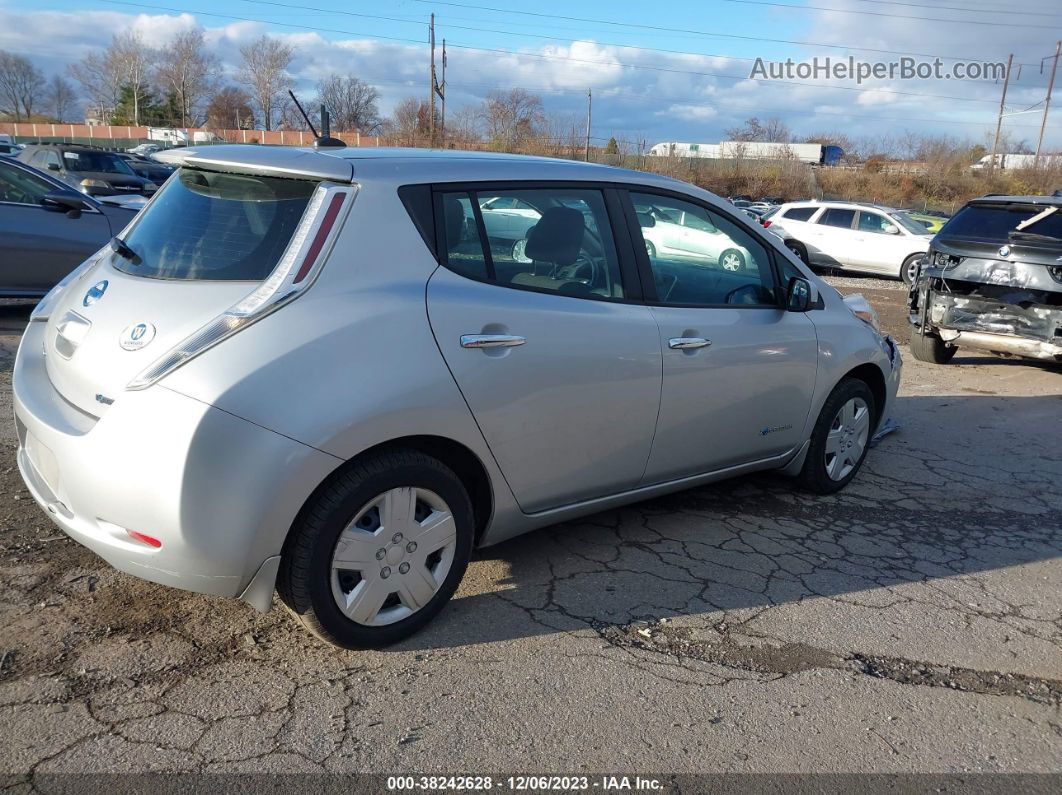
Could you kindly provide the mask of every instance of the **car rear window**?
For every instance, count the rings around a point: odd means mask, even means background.
[[[317,184],[311,181],[210,172],[182,168],[144,212],[124,240],[137,257],[129,259],[116,254],[112,261],[117,268],[131,274],[160,279],[229,281],[244,280],[262,281],[273,270],[291,239]]]
[[[977,204],[964,207],[944,225],[938,234],[943,238],[957,238],[1001,244],[1008,242],[1011,233],[1015,231],[1018,224],[1048,209],[1042,205],[998,204]],[[1022,230],[1027,234],[1062,241],[1062,210],[1058,210]]]

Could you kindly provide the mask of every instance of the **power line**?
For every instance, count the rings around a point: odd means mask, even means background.
[[[1062,19],[1062,15],[1038,12],[1014,10],[1000,7],[984,8],[965,6],[953,6],[932,4],[928,5],[919,3],[899,2],[895,0],[856,0],[860,2],[870,3],[879,5],[900,6],[938,10],[953,10],[977,13],[1000,13],[1008,15],[1036,16]]]
[[[748,5],[756,5],[777,7],[803,11],[812,10],[903,19],[944,22],[954,24],[967,24],[998,27],[1033,28],[1042,30],[1045,26],[1028,23],[1009,23],[978,20],[969,20],[950,18],[924,17],[920,16],[837,8],[806,5],[793,5],[765,0],[722,0],[720,1]]]
[[[906,55],[929,58],[939,57],[948,60],[974,61],[983,59],[985,55],[971,56],[958,56],[853,46],[849,45],[761,37],[646,24],[545,13],[458,2],[451,0],[409,0],[409,2],[495,12],[500,13],[622,27],[659,32],[687,34],[709,37],[810,46],[894,55]],[[1035,63],[1015,65],[1040,66]]]
[[[749,80],[765,86],[794,86],[825,90],[840,90],[862,92],[872,90],[885,94],[995,104],[994,100],[972,97],[945,95],[858,86],[844,86],[780,80],[762,80],[743,75],[730,75],[722,73],[611,61],[594,60],[544,53],[532,53],[451,43],[451,47],[468,50],[528,58],[559,60],[598,66],[613,66],[676,74],[684,74],[742,82]],[[322,32],[333,32],[409,43],[422,44],[420,40],[363,33],[332,28],[315,27],[291,23],[278,22],[246,17],[139,3],[131,0],[98,0],[104,3],[172,11],[180,13],[192,13],[244,21],[250,21]],[[281,3],[268,0],[243,0],[249,2],[313,11],[324,10],[315,7]],[[406,23],[411,21],[352,12],[338,11],[331,13]]]

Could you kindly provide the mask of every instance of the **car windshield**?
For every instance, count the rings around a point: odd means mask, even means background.
[[[926,225],[910,216],[904,211],[889,213],[889,217],[912,234],[920,235],[924,235],[928,233]]]
[[[1015,228],[1022,222],[1042,213],[1047,208],[1042,205],[1020,204],[986,204],[970,204],[963,208],[947,222],[938,234],[943,238],[955,238],[1002,244],[1008,242],[1012,234],[1030,239],[1035,238],[1062,243],[1062,213],[1055,212],[1020,231]]]
[[[121,159],[114,154],[108,152],[87,150],[68,150],[63,152],[63,156],[67,170],[79,172],[93,172],[114,173],[135,176],[133,170]]]
[[[112,264],[127,273],[160,279],[233,281],[238,280],[263,280],[275,267],[292,237],[318,183],[304,180],[249,176],[181,169],[176,176],[167,182],[149,208],[144,211],[124,241],[136,258],[113,255]]]

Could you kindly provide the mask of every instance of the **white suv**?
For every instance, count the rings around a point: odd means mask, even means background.
[[[919,264],[928,249],[932,236],[925,227],[902,211],[876,205],[833,201],[827,202],[798,202],[784,204],[764,222],[770,230],[782,237],[787,247],[810,265],[901,277],[909,285],[917,274]]]

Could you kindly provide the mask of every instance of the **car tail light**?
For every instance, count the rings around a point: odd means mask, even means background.
[[[315,192],[279,263],[269,276],[250,293],[220,315],[191,334],[130,381],[126,388],[130,390],[144,389],[202,352],[296,298],[313,283],[327,257],[327,247],[334,241],[341,224],[337,223],[343,212],[348,211],[356,194],[356,187],[322,183]]]
[[[762,220],[761,222],[764,228],[771,226],[772,221],[768,220]]]

